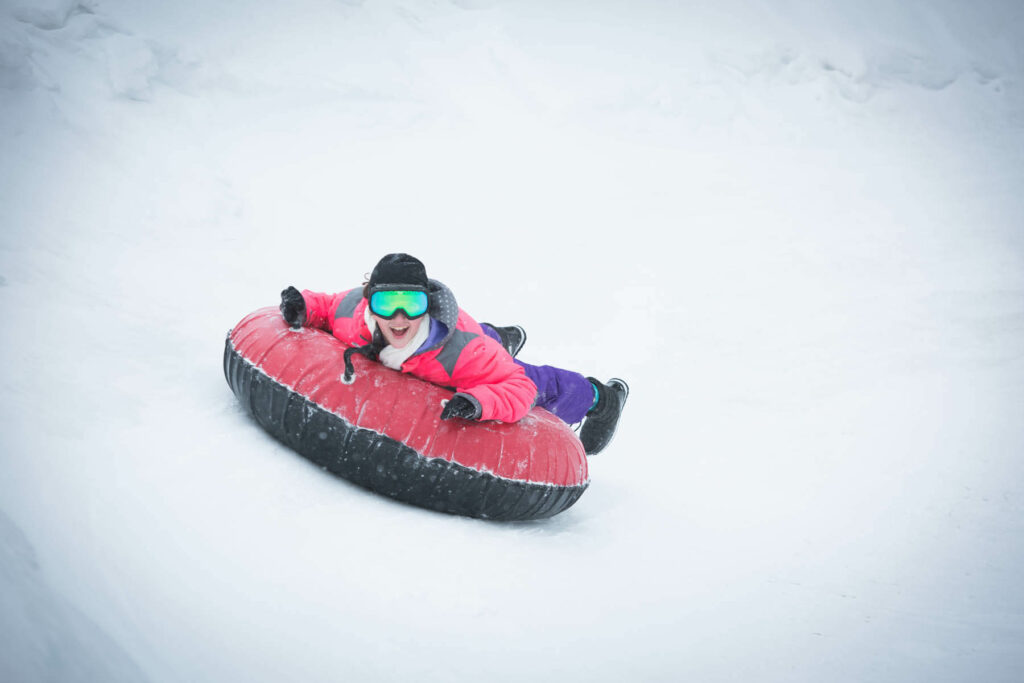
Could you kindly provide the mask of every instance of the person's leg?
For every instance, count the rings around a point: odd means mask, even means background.
[[[574,424],[582,421],[595,402],[595,390],[593,384],[581,374],[552,366],[538,366],[525,363],[517,359],[516,363],[523,367],[527,375],[537,387],[538,393],[535,404],[551,412],[568,424]]]

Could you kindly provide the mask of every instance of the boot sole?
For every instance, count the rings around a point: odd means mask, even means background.
[[[516,347],[510,355],[512,355],[514,359],[525,345],[527,338],[525,330],[519,325],[515,325],[514,327],[520,332],[521,336],[521,341]]]
[[[621,404],[619,412],[619,417],[617,421],[611,437],[605,447],[606,450],[611,444],[615,437],[616,436],[621,418],[625,408],[626,402],[630,392],[629,385],[623,380],[619,378],[610,378],[609,383],[614,382],[618,383],[624,390],[624,393],[621,398]]]
[[[514,325],[510,326],[501,326],[504,327],[510,327],[518,330],[522,337],[520,342],[513,350],[505,349],[514,358],[516,357],[526,343],[527,337],[525,330],[519,325]],[[488,326],[496,332],[499,326],[485,322],[481,324]],[[501,343],[503,348],[505,348],[503,342],[498,342]],[[498,333],[500,338],[500,333]]]
[[[623,409],[628,396],[630,391],[629,386],[625,381],[619,378],[610,378],[608,383],[615,382],[622,386],[625,391],[624,395],[622,397],[622,403]]]

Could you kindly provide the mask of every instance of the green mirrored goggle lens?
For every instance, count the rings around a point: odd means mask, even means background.
[[[413,319],[424,315],[428,308],[428,298],[426,292],[416,291],[379,291],[372,294],[370,300],[370,308],[373,313],[383,318],[393,318],[399,310],[403,310],[408,318]]]

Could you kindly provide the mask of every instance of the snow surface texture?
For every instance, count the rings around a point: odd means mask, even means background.
[[[1012,2],[556,2],[338,0],[254,1],[3,0],[0,4],[0,659],[0,681],[560,680],[581,681],[1018,681],[1024,666],[1024,192],[1024,3]],[[574,508],[544,523],[497,524],[436,514],[388,501],[325,474],[267,437],[237,406],[219,367],[226,329],[290,285],[330,291],[353,286],[389,250],[416,253],[478,319],[522,324],[530,334],[522,358],[629,380],[632,398],[613,447],[591,461],[592,486]]]

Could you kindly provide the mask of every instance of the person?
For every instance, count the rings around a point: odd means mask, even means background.
[[[285,321],[295,329],[305,326],[327,330],[347,346],[345,379],[350,382],[354,371],[350,356],[359,353],[388,367],[455,391],[441,412],[441,419],[520,421],[534,405],[545,408],[571,426],[583,422],[578,434],[588,456],[603,450],[614,436],[628,392],[628,384],[615,377],[606,383],[566,369],[528,364],[515,358],[527,338],[521,326],[500,327],[487,323],[480,324],[459,307],[451,290],[441,282],[427,277],[425,266],[418,258],[402,253],[384,255],[362,287],[331,294],[296,289],[293,285],[282,291],[280,309]]]

